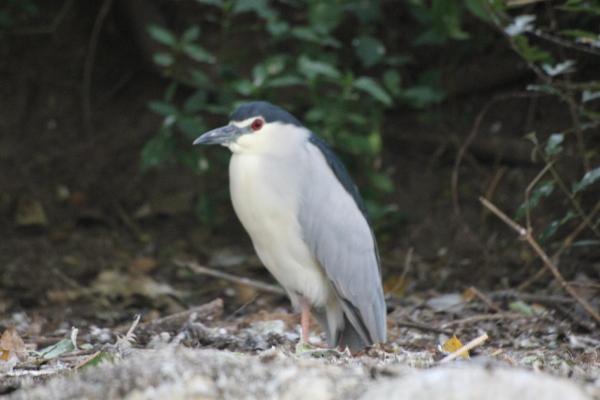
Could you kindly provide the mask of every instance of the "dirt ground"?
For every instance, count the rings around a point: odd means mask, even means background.
[[[142,174],[139,169],[139,151],[161,122],[147,109],[147,101],[160,97],[167,82],[145,70],[119,26],[110,20],[98,46],[92,84],[92,115],[88,122],[82,108],[82,67],[85,63],[88,27],[96,14],[79,11],[51,34],[13,36],[0,53],[0,149],[0,333],[8,332],[0,354],[0,394],[15,398],[162,398],[168,392],[176,398],[302,398],[310,386],[312,398],[389,398],[386,383],[407,379],[428,388],[428,374],[413,380],[410,374],[440,371],[442,380],[433,386],[450,391],[455,383],[478,393],[475,375],[482,371],[525,373],[525,389],[564,384],[571,398],[600,398],[600,331],[583,309],[546,274],[531,280],[543,266],[537,257],[507,228],[482,209],[477,197],[489,193],[498,205],[513,210],[540,165],[532,162],[523,135],[532,130],[548,133],[565,125],[564,107],[550,100],[511,99],[499,103],[487,116],[459,170],[460,216],[453,205],[451,179],[456,155],[482,106],[495,95],[515,92],[525,85],[521,82],[454,99],[426,113],[400,109],[388,112],[383,160],[398,189],[385,200],[396,207],[391,223],[377,227],[388,307],[389,342],[355,357],[341,351],[297,350],[298,320],[284,295],[259,287],[198,273],[197,266],[274,285],[252,250],[251,243],[235,218],[226,193],[214,211],[221,222],[216,226],[204,226],[193,216],[194,199],[204,190],[224,190],[228,182],[199,177],[179,165]],[[598,287],[600,260],[598,250],[574,249],[560,259],[561,272],[595,308],[600,306]],[[452,350],[445,345],[454,334],[463,343],[479,339],[468,360],[442,361]],[[495,377],[489,387],[511,387]],[[22,224],[19,215],[36,219],[37,224]],[[315,326],[313,341],[318,346],[323,340]],[[433,392],[427,398],[442,398]]]

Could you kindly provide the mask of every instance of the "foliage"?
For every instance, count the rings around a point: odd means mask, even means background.
[[[163,68],[171,83],[162,100],[150,103],[150,108],[164,117],[161,129],[146,145],[142,154],[143,168],[159,166],[178,159],[200,173],[215,170],[214,165],[222,166],[223,159],[202,150],[192,149],[188,143],[216,121],[222,123],[235,105],[248,99],[266,99],[283,106],[299,117],[305,124],[332,144],[354,172],[358,172],[370,212],[380,222],[393,208],[382,204],[383,197],[394,189],[394,184],[379,162],[382,144],[381,135],[385,112],[392,106],[400,104],[419,109],[428,108],[444,99],[436,71],[424,71],[416,80],[402,79],[414,62],[411,55],[391,51],[396,29],[386,25],[382,1],[365,2],[361,0],[338,2],[318,2],[303,0],[290,0],[278,3],[264,0],[198,0],[206,9],[195,25],[178,34],[166,27],[149,26],[149,34],[165,48],[154,55],[154,62]],[[460,27],[466,8],[458,0],[436,0],[431,3],[413,0],[405,5],[422,29],[412,43],[417,46],[439,45],[450,40],[463,40],[469,37]],[[208,46],[211,36],[218,36],[220,46]],[[212,35],[204,35],[198,26],[209,27]]]
[[[560,132],[550,134],[545,141],[540,141],[535,131],[527,136],[534,146],[534,156],[543,159],[544,167],[530,185],[530,192],[517,211],[517,219],[526,217],[530,230],[530,213],[544,201],[561,201],[565,207],[555,208],[556,213],[548,218],[539,235],[540,240],[547,242],[555,240],[561,243],[570,243],[570,239],[555,237],[559,229],[575,220],[594,236],[594,240],[581,240],[575,244],[598,246],[600,242],[600,218],[592,216],[598,211],[597,192],[600,179],[600,151],[589,143],[598,142],[598,128],[600,124],[600,115],[597,101],[600,97],[600,83],[579,72],[579,62],[575,60],[577,53],[600,58],[600,34],[584,29],[600,15],[599,8],[586,0],[569,0],[536,9],[537,13],[520,14],[507,8],[503,2],[488,2],[481,0],[480,4],[486,13],[480,16],[502,32],[514,50],[520,55],[537,77],[538,84],[528,86],[528,90],[541,96],[554,96],[563,102],[570,115],[571,127]],[[573,169],[582,171],[573,176]],[[573,181],[569,186],[569,178]]]

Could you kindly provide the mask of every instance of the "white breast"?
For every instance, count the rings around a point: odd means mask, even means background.
[[[302,239],[302,234],[297,217],[299,195],[304,188],[300,185],[306,154],[305,150],[288,154],[283,158],[271,155],[240,153],[233,153],[229,168],[231,197],[236,214],[249,234],[259,257],[266,267],[290,294],[292,301],[296,302],[296,294],[301,294],[316,306],[324,306],[333,294],[329,282],[321,268]]]

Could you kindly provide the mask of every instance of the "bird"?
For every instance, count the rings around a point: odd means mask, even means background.
[[[375,344],[386,342],[386,306],[383,291],[378,246],[360,193],[343,163],[326,141],[307,128],[294,116],[282,108],[265,101],[253,101],[240,104],[232,113],[228,124],[204,133],[194,140],[193,145],[223,145],[232,152],[229,165],[229,182],[231,199],[235,213],[250,237],[255,251],[263,264],[285,290],[294,308],[300,312],[301,337],[299,343],[309,344],[310,318],[312,313],[326,335],[327,346],[357,353]]]

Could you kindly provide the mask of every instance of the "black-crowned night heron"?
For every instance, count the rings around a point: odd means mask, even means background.
[[[218,144],[228,147],[233,153],[229,167],[231,199],[236,213],[252,240],[255,250],[265,266],[286,290],[294,306],[301,311],[302,342],[308,343],[310,313],[311,309],[325,332],[329,346],[349,347],[353,352],[386,340],[386,307],[383,295],[377,245],[359,192],[341,161],[324,141],[305,127],[293,116],[286,111],[267,102],[244,103],[233,112],[228,125],[207,132],[196,139],[193,144]]]

